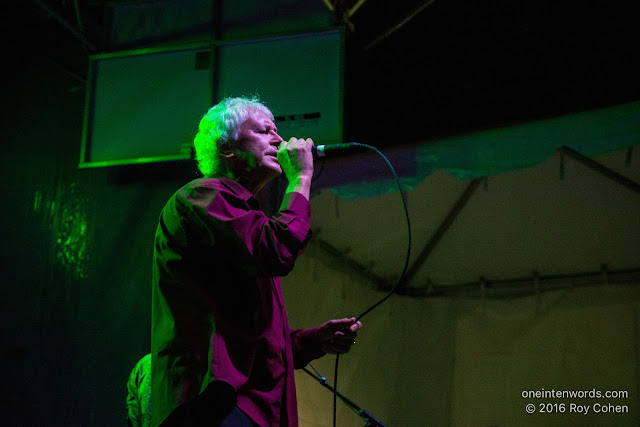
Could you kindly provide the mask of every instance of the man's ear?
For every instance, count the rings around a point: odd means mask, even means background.
[[[234,157],[234,153],[231,149],[229,142],[225,142],[218,145],[219,153],[223,158],[230,159]]]

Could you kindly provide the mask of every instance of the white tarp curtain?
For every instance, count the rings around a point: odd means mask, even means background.
[[[402,148],[383,150],[401,177],[404,189],[408,190],[415,187],[434,170],[446,170],[457,178],[466,179],[488,176],[532,166],[542,162],[561,146],[568,146],[586,156],[591,157],[640,144],[640,101],[511,126],[476,132]],[[353,176],[352,181],[333,184],[335,192],[345,198],[365,197],[396,191],[397,187],[383,162],[372,161],[372,165],[359,168],[362,173]],[[345,168],[337,163],[336,168]],[[346,176],[342,171],[338,175]],[[407,167],[408,162],[414,163]]]
[[[603,286],[551,292],[524,297],[505,299],[435,298],[414,298],[393,296],[363,319],[364,326],[351,353],[340,358],[338,388],[347,397],[389,426],[468,425],[638,425],[640,420],[638,355],[640,351],[638,335],[640,294],[636,284]],[[313,245],[299,260],[293,273],[283,280],[291,327],[311,327],[331,318],[356,315],[383,296],[357,278],[345,275],[315,258]],[[304,372],[296,371],[301,426],[332,426],[332,394]],[[544,390],[563,391],[627,391],[628,398],[524,399],[521,392]],[[338,400],[338,426],[363,425],[359,417]],[[334,356],[326,356],[313,364],[333,384]],[[594,413],[597,404],[627,406],[628,413]],[[539,414],[541,403],[565,404],[565,413]],[[585,415],[569,412],[570,403],[590,406],[590,412]],[[536,413],[531,415],[525,411],[528,403],[535,404]]]
[[[640,337],[640,284],[614,285],[604,283],[600,286],[553,291],[519,297],[475,299],[470,296],[431,298],[392,297],[363,319],[364,326],[351,353],[340,358],[338,390],[388,426],[466,425],[638,425],[640,421]],[[493,175],[542,163],[560,146],[568,146],[589,157],[640,144],[640,102],[605,109],[471,134],[390,152],[388,158],[398,160],[406,189],[416,186],[433,170],[444,170],[461,179]],[[356,316],[384,296],[361,278],[329,263],[313,240],[291,274],[283,279],[290,323],[295,328],[315,326],[331,318]],[[367,160],[355,159],[326,165],[327,169],[353,166],[342,175],[325,170],[319,180],[340,177],[344,185],[332,186],[340,196],[357,198],[395,191],[395,182],[380,180],[384,165],[377,171],[367,155]],[[332,394],[306,373],[296,372],[301,426],[330,426],[332,422]],[[521,393],[544,390],[573,392],[612,391],[629,393],[625,398],[523,398]],[[363,425],[359,417],[338,401],[338,426]],[[334,357],[328,355],[313,364],[333,384]],[[571,411],[571,404],[589,406],[590,412],[585,415]],[[593,413],[610,405],[619,406],[623,413]],[[540,404],[551,404],[556,413],[540,414]],[[526,413],[526,404],[534,404],[535,414]],[[367,177],[369,181],[353,179],[356,173]]]

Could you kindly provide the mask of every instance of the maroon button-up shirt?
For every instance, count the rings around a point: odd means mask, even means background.
[[[236,181],[225,178],[205,178],[192,181],[173,195],[162,210],[156,232],[154,252],[152,319],[152,406],[153,426],[158,425],[178,406],[196,397],[213,380],[228,382],[238,392],[238,406],[261,426],[297,426],[297,408],[293,368],[302,368],[310,361],[323,355],[315,336],[317,328],[293,331],[289,328],[279,277],[288,274],[310,237],[310,205],[305,197],[297,193],[287,193],[278,212],[270,218],[259,210],[253,195]]]

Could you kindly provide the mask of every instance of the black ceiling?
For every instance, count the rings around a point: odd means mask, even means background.
[[[458,0],[407,0],[388,2],[370,0],[365,2],[349,20],[355,31],[346,30],[345,119],[346,138],[378,146],[432,139],[448,135],[622,103],[640,99],[638,47],[640,40],[640,16],[632,2],[527,1],[497,0],[486,2]],[[89,48],[82,37],[99,51],[108,50],[109,26],[108,9],[115,4],[136,2],[50,0],[26,2],[2,17],[3,36],[12,46],[20,65],[48,59],[72,75],[85,76]],[[306,4],[325,15],[327,24],[340,23],[321,0],[307,0]],[[46,8],[61,16],[72,28],[65,28]],[[335,7],[347,9],[356,2],[339,1]],[[287,0],[269,0],[277,10],[278,3],[301,4]],[[82,18],[82,29],[77,23],[75,4]],[[248,12],[253,3],[245,2]]]
[[[361,10],[355,17],[363,22],[352,36],[349,78],[353,91],[347,98],[350,112],[355,115],[353,125],[358,134],[370,140],[403,139],[419,139],[524,121],[640,99],[640,62],[638,58],[640,31],[637,8],[612,2],[524,1],[501,0],[485,2],[458,0],[437,0],[385,39],[366,49],[387,29],[426,2],[416,1],[400,13],[396,2],[379,2]]]

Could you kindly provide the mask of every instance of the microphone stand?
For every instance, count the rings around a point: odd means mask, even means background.
[[[323,386],[331,391],[332,393],[335,392],[340,399],[349,407],[357,413],[365,422],[364,427],[386,427],[383,423],[379,421],[375,418],[369,413],[365,410],[361,408],[332,387],[327,382],[325,377],[320,375],[313,365],[309,364],[319,376],[314,375],[314,374],[307,370],[307,368],[303,368],[304,371],[315,379]]]

